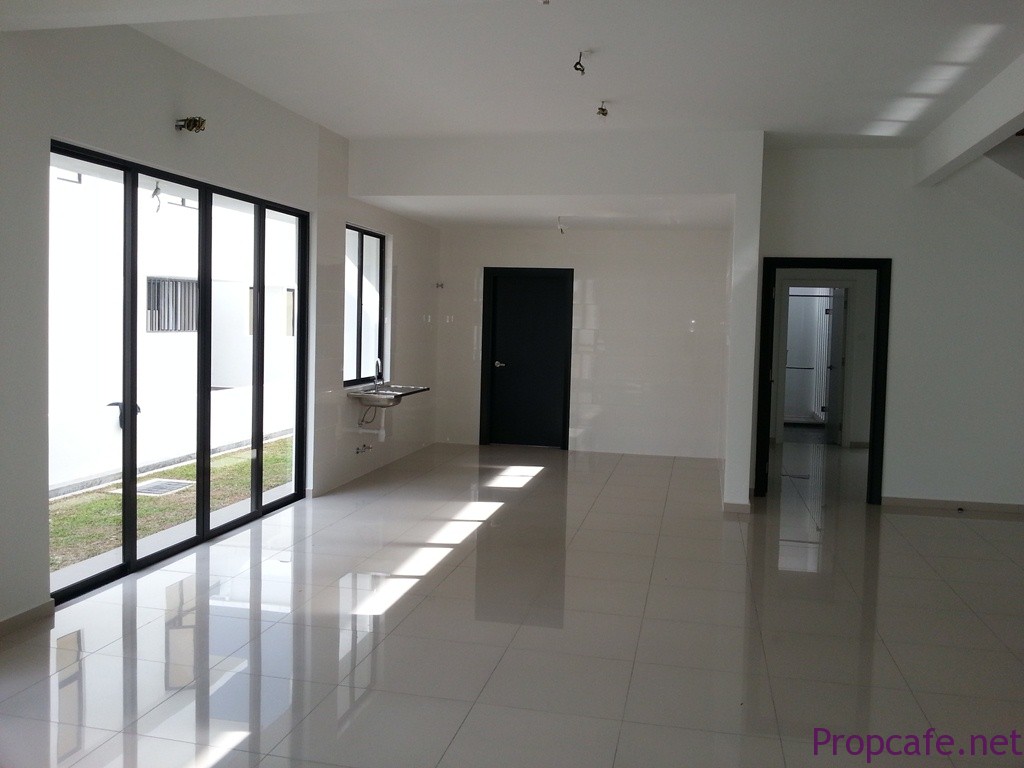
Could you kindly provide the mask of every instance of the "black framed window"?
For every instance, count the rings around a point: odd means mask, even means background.
[[[343,379],[346,386],[373,381],[378,361],[384,362],[385,322],[385,236],[349,224],[346,234]]]

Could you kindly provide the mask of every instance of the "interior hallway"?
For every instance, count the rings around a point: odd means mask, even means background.
[[[722,514],[717,461],[490,446],[434,445],[323,497],[304,501],[190,553],[57,609],[54,626],[39,625],[0,639],[0,763],[4,768],[142,766],[146,768],[514,766],[759,766],[864,765],[865,757],[813,757],[810,741],[814,726],[845,733],[1006,733],[1024,726],[1024,522],[916,514],[864,505],[864,453],[803,441],[782,445],[782,473],[764,505],[748,517]],[[963,766],[980,764],[958,757],[874,759],[872,765]],[[1021,765],[1012,755],[983,765]]]

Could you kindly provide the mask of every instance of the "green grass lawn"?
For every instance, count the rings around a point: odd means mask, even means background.
[[[119,547],[121,543],[122,496],[112,492],[120,489],[120,483],[67,497],[51,500],[49,508],[50,526],[50,566],[51,572]],[[214,456],[211,460],[211,511],[219,509],[250,497],[250,450],[246,448]],[[195,518],[196,511],[195,486],[163,496],[138,496],[138,537],[142,538]],[[289,482],[292,477],[292,437],[286,437],[264,443],[264,466],[263,489],[267,490]],[[155,477],[196,481],[196,465],[191,463],[140,475],[141,480]]]

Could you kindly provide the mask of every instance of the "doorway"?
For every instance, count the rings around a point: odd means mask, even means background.
[[[776,345],[776,356],[781,356],[784,369],[782,394],[776,398],[782,403],[784,426],[789,427],[798,425],[811,432],[820,432],[823,442],[834,445],[843,445],[846,362],[845,331],[848,287],[787,285],[788,281],[782,279],[784,304],[780,304],[778,316],[787,318],[775,328],[780,340]]]
[[[509,268],[484,268],[480,444],[498,443],[560,447],[568,450],[573,281],[573,269]]]
[[[779,360],[786,360],[777,345],[785,343],[788,315],[780,317],[780,307],[788,304],[788,285],[785,295],[778,295],[780,288],[779,276],[787,270],[818,270],[828,273],[832,288],[842,287],[854,270],[869,271],[874,279],[873,303],[867,333],[871,341],[870,363],[871,369],[865,387],[870,391],[866,405],[868,462],[866,497],[869,504],[880,504],[881,500],[891,275],[891,259],[850,259],[772,258],[763,259],[761,302],[757,411],[755,438],[754,496],[766,496],[768,488],[772,434],[780,433],[785,422],[783,397],[788,383],[786,362],[780,367]],[[849,400],[837,391],[838,381],[829,382],[828,366],[845,366],[846,360],[832,358],[835,347],[831,345],[819,354],[823,376],[817,387],[823,402],[830,397]],[[838,413],[837,418],[828,424],[827,418],[820,420],[834,441],[849,445],[849,438],[840,432],[844,421]],[[828,331],[849,335],[844,308],[839,326],[828,324]],[[849,294],[845,291],[839,295],[843,305],[848,304]],[[831,292],[830,303],[837,294]]]

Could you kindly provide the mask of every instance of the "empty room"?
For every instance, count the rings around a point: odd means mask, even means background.
[[[1008,0],[866,3],[553,0],[11,1],[0,4],[0,759],[2,768],[367,768],[903,765],[1024,766],[1024,81],[1024,14]]]

